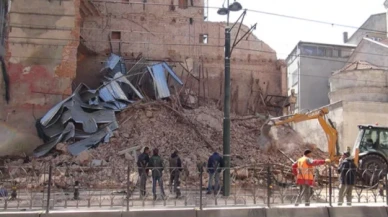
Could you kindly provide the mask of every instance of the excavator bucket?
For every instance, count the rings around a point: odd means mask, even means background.
[[[273,127],[273,125],[270,121],[266,121],[266,122],[261,128],[261,133],[258,139],[259,149],[265,152],[269,152],[277,149],[277,134],[276,127]]]

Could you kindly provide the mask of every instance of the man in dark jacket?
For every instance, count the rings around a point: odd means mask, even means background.
[[[146,195],[146,184],[148,172],[149,157],[149,153],[150,151],[148,147],[145,147],[143,153],[138,156],[137,164],[140,181],[140,196],[142,197]]]
[[[176,196],[177,198],[181,196],[181,193],[179,188],[180,180],[180,173],[182,170],[182,163],[180,158],[178,155],[178,151],[174,151],[171,156],[170,161],[170,191],[172,191],[172,183],[174,183],[174,191],[176,194]]]
[[[342,157],[342,160],[338,168],[338,173],[340,174],[340,178],[339,195],[338,205],[342,205],[344,197],[346,194],[347,205],[351,205],[352,197],[352,193],[353,187],[355,183],[356,170],[356,166],[353,159],[350,158],[350,154],[349,152],[345,152]]]
[[[158,182],[160,187],[161,192],[163,199],[165,196],[165,194],[163,184],[163,176],[162,178],[164,168],[164,164],[162,159],[159,155],[159,152],[157,148],[156,147],[153,151],[153,155],[150,160],[149,166],[152,170],[153,189],[152,187],[152,189],[154,197],[154,200],[156,200],[156,182]]]
[[[219,189],[219,182],[221,170],[222,167],[224,167],[223,158],[216,152],[215,152],[209,157],[208,161],[208,165],[207,165],[209,177],[208,185],[208,189],[207,194],[211,194],[211,193],[213,189],[213,178],[215,182],[214,185],[214,194],[216,194]]]

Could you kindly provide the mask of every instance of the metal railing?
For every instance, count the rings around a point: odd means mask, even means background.
[[[161,175],[165,194],[163,196],[158,184],[155,199],[152,191],[152,174],[156,169],[150,169],[148,173],[144,173],[146,178],[145,194],[141,196],[140,189],[141,176],[139,176],[138,169],[132,167],[132,162],[127,165],[115,166],[92,166],[84,167],[76,165],[62,166],[55,166],[47,164],[28,166],[10,166],[0,167],[0,210],[44,210],[48,213],[51,210],[71,208],[119,208],[127,211],[142,208],[160,208],[164,207],[173,208],[202,208],[229,206],[249,206],[272,207],[295,204],[300,193],[304,193],[297,184],[290,166],[275,164],[262,164],[231,168],[231,181],[230,196],[226,197],[222,196],[222,186],[215,189],[209,194],[207,187],[209,176],[206,168],[184,168],[179,173],[180,179],[178,191],[181,193],[174,192],[174,186],[170,179],[171,174],[175,172],[174,168],[164,168]],[[388,205],[387,182],[386,171],[359,171],[354,170],[342,175],[345,184],[350,184],[353,188],[351,201],[353,205],[364,203],[383,203]],[[334,166],[321,166],[309,172],[314,176],[314,185],[309,196],[310,203],[326,204],[330,206],[338,203],[340,188],[340,176]],[[354,182],[346,183],[347,177],[354,175]],[[223,169],[220,169],[219,182],[221,186]]]

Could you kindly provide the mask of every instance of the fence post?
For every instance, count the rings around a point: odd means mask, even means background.
[[[200,210],[204,209],[203,208],[203,203],[202,199],[203,195],[202,189],[203,183],[203,167],[201,167],[199,173],[200,171],[200,183],[199,181],[200,185],[199,187],[200,197]]]
[[[14,179],[12,182],[11,196],[11,200],[16,200],[17,198],[17,183]]]
[[[332,168],[330,164],[329,167],[329,205],[332,206]]]
[[[257,189],[256,191],[256,185],[255,181],[253,182],[254,188],[253,196],[255,197],[253,199],[255,206],[257,202],[256,201],[256,195],[257,191],[256,193]],[[256,177],[257,174],[256,169],[256,163],[254,166],[254,173],[253,177]]]
[[[50,205],[51,190],[52,178],[52,165],[50,162],[49,169],[49,177],[48,184],[47,197],[46,212],[47,213],[49,213]]]
[[[126,185],[127,189],[126,202],[127,202],[126,207],[126,211],[129,212],[129,206],[130,190],[130,164],[128,160],[127,173],[127,187]]]
[[[270,204],[271,190],[272,186],[271,185],[271,170],[270,165],[268,165],[267,170],[267,204],[268,208],[270,208]]]
[[[386,173],[385,176],[385,189],[386,203],[388,206],[388,173]]]
[[[74,184],[74,191],[73,198],[74,200],[78,200],[80,199],[79,196],[80,195],[79,190],[79,181],[75,181]]]

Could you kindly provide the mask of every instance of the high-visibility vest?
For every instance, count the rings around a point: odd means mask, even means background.
[[[310,180],[313,181],[314,179],[313,171],[313,167],[308,165],[307,161],[308,159],[307,157],[303,156],[297,160],[298,168],[298,172],[297,179],[302,180],[306,180],[306,181]]]

